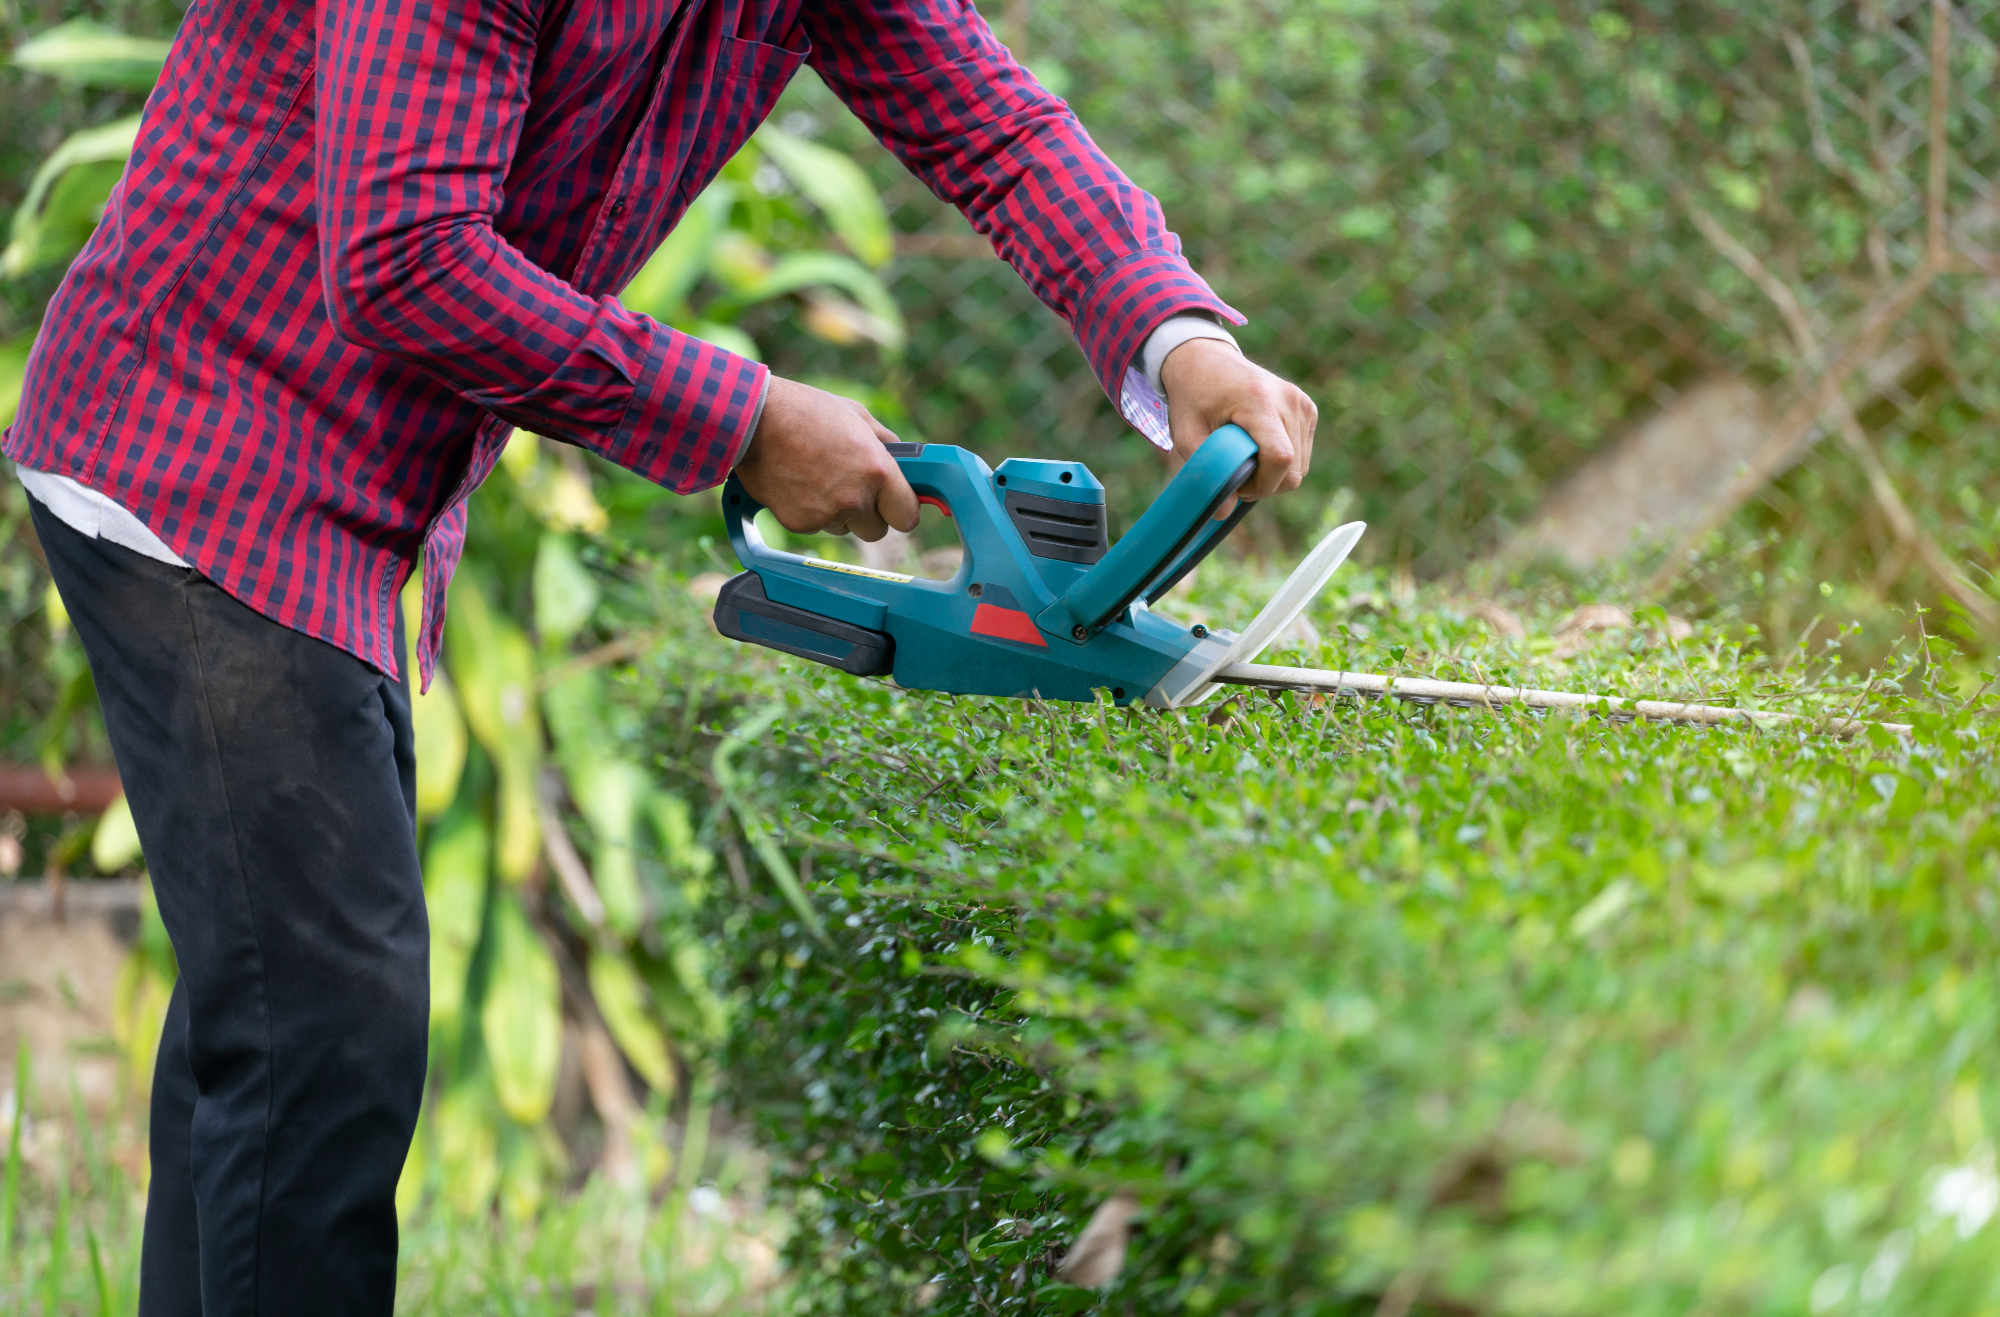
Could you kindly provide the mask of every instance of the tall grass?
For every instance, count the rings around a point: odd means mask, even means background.
[[[0,1102],[0,1117],[6,1121],[7,1159],[0,1177],[0,1312],[40,1317],[72,1314],[111,1317],[135,1312],[142,1198],[140,1187],[111,1154],[107,1133],[120,1113],[101,1123],[90,1118],[72,1082],[67,1121],[35,1109],[32,1058],[24,1040],[18,1048],[12,1087]]]
[[[579,1312],[636,1317],[736,1317],[778,1310],[783,1291],[774,1260],[783,1221],[763,1206],[759,1163],[739,1146],[729,1145],[707,1160],[705,1179],[690,1171],[660,1193],[618,1186],[595,1176],[521,1220],[503,1213],[459,1214],[435,1197],[420,1204],[403,1224],[397,1311],[425,1317],[571,1317]],[[11,1092],[0,1092],[0,1133],[4,1133],[7,1160],[0,1172],[0,1313],[8,1317],[129,1317],[137,1312],[140,1246],[144,1221],[143,1136],[120,1110],[92,1117],[73,1088],[67,1112],[38,1111],[32,1098],[34,1066],[25,1042],[17,1052]]]

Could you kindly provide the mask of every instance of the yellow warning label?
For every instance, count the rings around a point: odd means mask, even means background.
[[[915,579],[914,576],[861,566],[852,565],[809,557],[804,557],[803,562],[809,566],[841,573],[865,577],[898,583],[907,583]]]

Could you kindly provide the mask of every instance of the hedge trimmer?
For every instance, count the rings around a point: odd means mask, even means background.
[[[1227,537],[1255,505],[1241,500],[1226,518],[1216,514],[1255,469],[1257,445],[1244,430],[1229,424],[1211,435],[1125,535],[1108,544],[1104,488],[1082,463],[1012,457],[993,469],[967,449],[943,444],[899,443],[888,446],[920,501],[956,519],[965,550],[958,573],[944,582],[773,549],[754,526],[760,506],[732,476],[722,495],[728,534],[744,571],[722,587],[713,615],[721,634],[820,662],[856,676],[890,676],[903,688],[1091,703],[1104,690],[1117,703],[1184,709],[1229,685],[1471,707],[1582,708],[1625,718],[1699,724],[1803,722],[1846,735],[1867,725],[1727,707],[1259,664],[1256,660],[1316,596],[1365,532],[1360,521],[1337,527],[1314,548],[1240,634],[1172,620],[1151,608]]]

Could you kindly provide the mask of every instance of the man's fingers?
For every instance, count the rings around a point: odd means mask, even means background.
[[[860,539],[871,542],[882,540],[889,528],[875,512],[853,513],[847,520],[847,532]]]
[[[918,523],[920,508],[915,495],[894,459],[889,459],[877,487],[873,511],[885,527],[871,534],[855,533],[868,541],[879,540],[889,527],[906,532],[914,531]],[[885,445],[900,442],[897,435],[861,404],[855,403],[855,409],[870,428],[877,440]]]
[[[1293,432],[1296,448],[1294,468],[1296,477],[1290,487],[1296,487],[1309,474],[1311,463],[1318,413],[1317,405],[1301,391],[1296,393],[1296,402]]]
[[[895,432],[885,425],[878,419],[864,409],[862,413],[878,439],[885,444],[900,442]]]
[[[864,494],[865,504],[852,510],[846,518],[849,533],[869,542],[880,540],[891,527],[906,532],[916,530],[920,512],[916,496],[896,461],[881,450],[878,463],[867,475]],[[890,432],[870,419],[879,436]],[[891,433],[884,443],[896,441]]]
[[[797,535],[831,534],[836,535],[845,533],[840,513],[811,511],[794,506],[781,512],[774,508],[768,509],[787,532]]]
[[[875,506],[883,520],[900,531],[909,532],[917,528],[921,508],[913,490],[902,474],[899,465],[891,461],[887,475],[878,494]]]
[[[1237,420],[1258,445],[1259,457],[1255,471],[1239,492],[1240,497],[1256,500],[1268,498],[1283,490],[1296,487],[1299,478],[1295,471],[1297,448],[1285,424],[1275,412],[1267,412],[1241,418]]]

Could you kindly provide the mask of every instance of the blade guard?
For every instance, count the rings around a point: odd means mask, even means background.
[[[1219,689],[1213,679],[1230,666],[1252,662],[1293,622],[1347,558],[1367,528],[1363,521],[1344,524],[1324,537],[1279,588],[1240,636],[1219,630],[1194,648],[1147,697],[1147,704],[1166,708],[1186,707],[1205,700]]]

